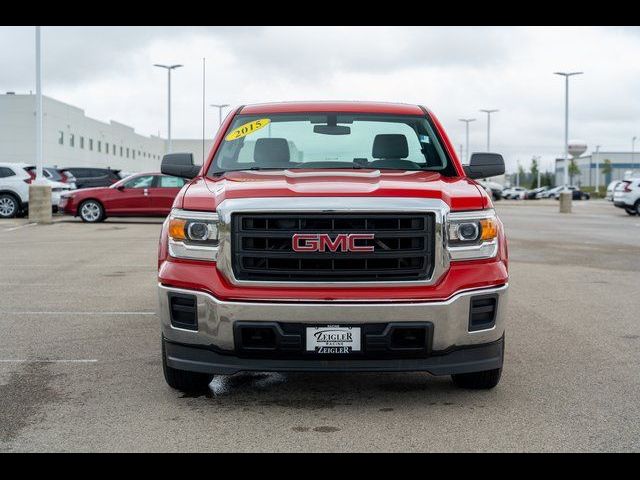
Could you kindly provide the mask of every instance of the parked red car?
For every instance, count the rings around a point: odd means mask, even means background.
[[[170,212],[174,199],[185,183],[185,179],[158,173],[140,173],[125,178],[108,187],[87,188],[78,190],[62,195],[59,206],[59,210],[66,214],[78,216],[85,222],[93,223],[104,221],[107,217],[130,216],[167,216]]]

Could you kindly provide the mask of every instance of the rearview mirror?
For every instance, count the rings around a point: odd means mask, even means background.
[[[505,165],[502,155],[494,153],[472,153],[469,165],[465,165],[464,168],[465,174],[472,179],[486,178],[501,175],[505,173]]]
[[[161,164],[161,173],[177,177],[191,179],[197,176],[200,170],[201,166],[197,165],[194,165],[192,153],[173,153],[171,154],[164,155]]]
[[[324,134],[325,135],[348,135],[351,131],[350,127],[341,125],[315,125],[313,129],[314,133]]]

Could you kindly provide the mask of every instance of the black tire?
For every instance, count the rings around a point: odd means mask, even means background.
[[[640,200],[636,201],[635,206],[634,204],[635,209],[635,213],[640,216]]]
[[[626,213],[631,216],[636,216],[638,214],[635,208],[625,208]]]
[[[79,205],[78,210],[78,214],[83,222],[90,223],[96,223],[101,222],[105,220],[105,213],[104,208],[101,203],[97,200],[90,199],[84,201]]]
[[[172,388],[187,393],[193,393],[206,391],[210,382],[212,381],[213,375],[176,369],[172,368],[167,365],[166,356],[165,342],[163,338],[162,343],[162,355],[163,371],[166,383]]]
[[[452,380],[455,385],[461,388],[470,389],[490,389],[495,387],[499,382],[503,368],[498,369],[491,370],[469,373],[452,375]]]
[[[17,216],[20,212],[20,202],[13,194],[7,193],[2,193],[0,196],[0,218],[11,218]]]

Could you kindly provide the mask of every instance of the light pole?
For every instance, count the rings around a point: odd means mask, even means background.
[[[596,145],[595,158],[595,164],[596,162],[595,168],[596,172],[595,173],[595,192],[599,194],[599,153],[600,145]]]
[[[42,163],[43,157],[43,137],[42,133],[43,129],[42,93],[41,88],[41,27],[36,25],[36,110],[36,181],[43,180],[43,167]]]
[[[35,128],[36,178],[29,186],[29,221],[36,223],[51,223],[52,219],[51,190],[51,186],[45,179],[43,175],[43,107],[41,81],[42,72],[41,67],[41,26],[35,26],[36,87],[35,106],[36,121]]]
[[[465,123],[466,131],[466,138],[465,157],[465,163],[468,164],[469,160],[469,123],[474,121],[477,119],[473,118],[470,118],[466,119],[459,119],[460,121]]]
[[[632,171],[634,169],[635,161],[635,142],[637,138],[635,135],[633,138],[632,136],[632,144],[631,167]]]
[[[167,70],[168,74],[168,153],[172,153],[171,123],[171,70],[179,68],[183,66],[179,64],[171,65],[154,64],[155,67],[163,68]]]
[[[490,152],[490,123],[491,113],[494,113],[500,111],[497,109],[481,109],[480,112],[484,112],[487,113],[487,152]]]
[[[584,74],[582,72],[554,72],[554,74],[566,77],[565,78],[565,126],[564,149],[564,184],[566,187],[569,183],[568,162],[568,119],[569,77],[576,75]]]
[[[211,108],[212,107],[218,108],[219,112],[219,128],[221,127],[222,121],[222,110],[230,105],[228,104],[210,104]]]

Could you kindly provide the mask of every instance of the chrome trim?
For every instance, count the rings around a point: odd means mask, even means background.
[[[498,247],[498,243],[497,238],[488,242],[484,242],[478,245],[448,247],[449,254],[452,261],[470,260],[477,259],[488,259],[493,258],[497,255]]]
[[[436,283],[449,268],[450,256],[446,247],[446,234],[444,230],[449,209],[448,205],[440,199],[432,199],[388,197],[272,197],[270,198],[256,198],[228,199],[221,202],[217,209],[219,217],[219,243],[217,257],[217,268],[231,284],[238,286],[297,287],[337,287],[344,288],[418,286],[428,286]],[[430,278],[417,281],[354,281],[350,282],[304,281],[297,282],[285,281],[260,281],[238,280],[233,273],[231,254],[231,214],[244,213],[376,213],[434,213],[435,219],[434,268]]]
[[[168,239],[168,246],[169,256],[180,259],[190,259],[207,261],[216,262],[218,247],[211,247],[202,245],[190,244],[180,241],[176,241],[170,238]]]
[[[209,212],[186,210],[174,208],[171,212],[170,215],[171,218],[180,218],[184,219],[218,221],[220,216],[215,212]]]
[[[493,209],[488,209],[484,210],[469,211],[457,212],[449,212],[449,220],[457,221],[466,220],[479,220],[488,218],[492,218],[496,217],[495,210]]]
[[[445,300],[436,301],[380,303],[381,302],[361,303],[265,302],[223,301],[205,292],[175,288],[158,284],[159,314],[163,335],[169,340],[190,345],[213,346],[230,351],[234,349],[233,326],[236,321],[270,321],[317,324],[335,323],[356,325],[368,323],[407,322],[432,322],[434,326],[433,337],[433,350],[444,350],[453,346],[472,345],[492,342],[501,338],[505,330],[506,316],[505,310],[508,293],[508,284],[495,287],[462,291]],[[195,295],[197,299],[198,331],[174,328],[171,324],[168,297],[168,292],[172,292]],[[469,332],[470,300],[474,295],[496,294],[498,298],[497,313],[493,328]]]

